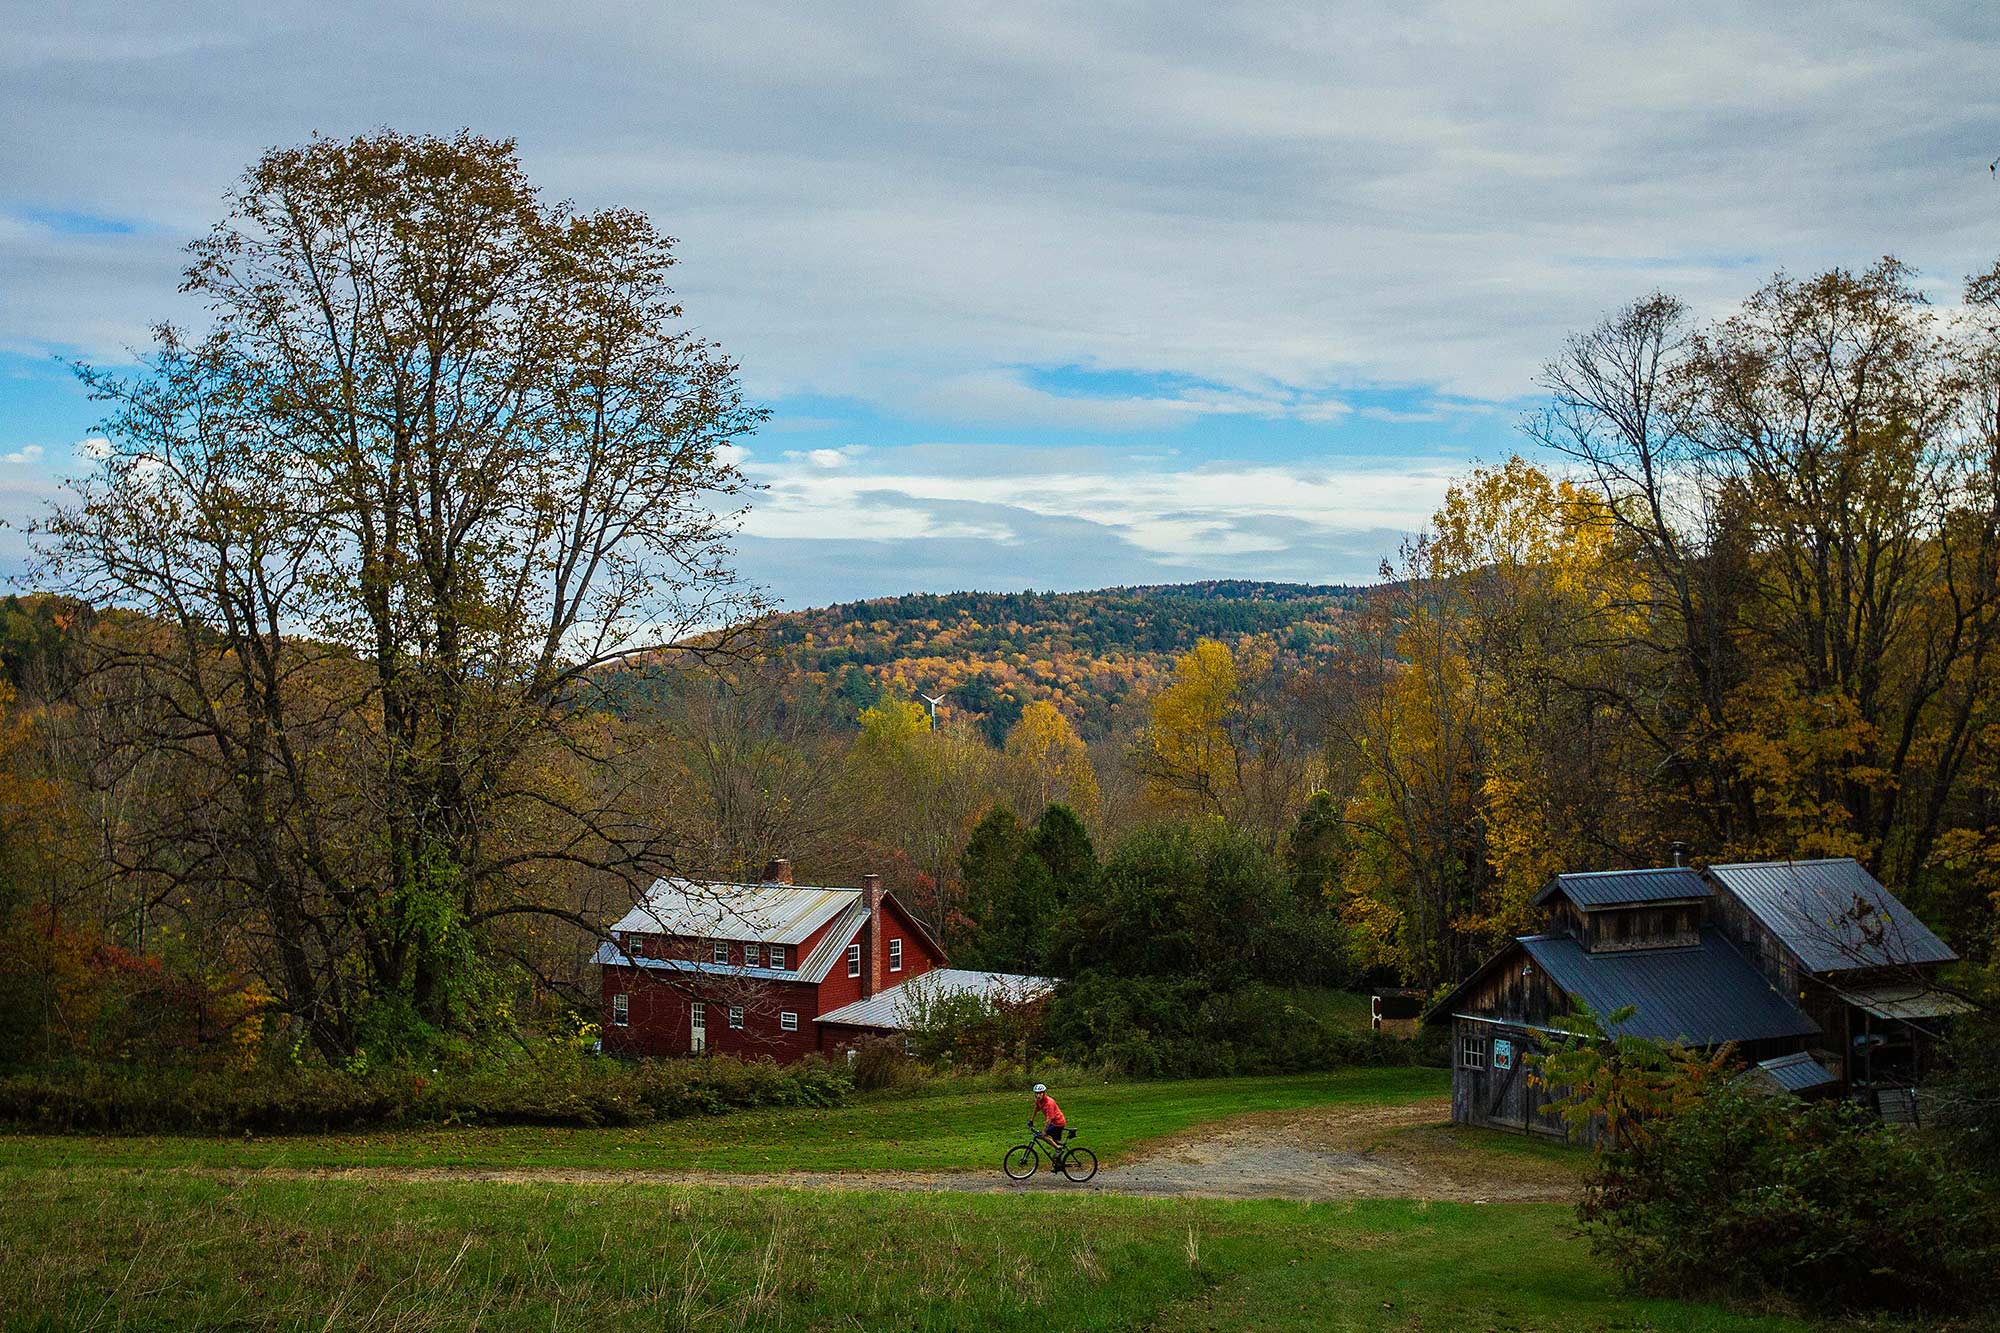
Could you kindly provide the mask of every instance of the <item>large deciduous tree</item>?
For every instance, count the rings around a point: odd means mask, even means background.
[[[755,423],[726,356],[685,330],[667,280],[672,243],[640,214],[546,202],[526,178],[510,141],[382,134],[270,151],[246,173],[222,222],[194,245],[185,284],[211,318],[198,334],[163,325],[140,375],[83,374],[109,408],[106,456],[38,526],[43,577],[94,603],[140,613],[102,624],[95,668],[125,678],[127,702],[105,744],[127,756],[174,755],[180,799],[158,805],[117,851],[123,871],[242,911],[267,938],[273,994],[329,1058],[365,1041],[471,1023],[481,977],[541,919],[574,921],[579,878],[613,872],[636,884],[668,866],[672,846],[627,763],[622,731],[590,707],[594,668],[742,618],[751,605],[727,568],[731,500],[744,487],[726,446]]]

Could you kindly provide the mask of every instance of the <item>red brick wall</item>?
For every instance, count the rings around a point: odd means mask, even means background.
[[[848,977],[844,950],[835,959],[831,970],[819,987],[818,1012],[826,1013],[862,998],[864,977]],[[853,938],[865,940],[866,931],[857,927]],[[864,975],[866,970],[865,947],[864,942]]]
[[[880,968],[883,989],[888,989],[941,965],[944,960],[936,955],[897,901],[885,898],[882,931],[883,956]],[[902,970],[890,971],[893,940],[902,940]]]
[[[754,1059],[763,1055],[785,1063],[817,1049],[815,988],[801,983],[768,982],[747,987],[730,981],[705,1002],[706,1051]],[[605,1052],[622,1055],[669,1056],[689,1054],[693,997],[675,986],[655,981],[626,966],[602,967],[601,1025]],[[621,1028],[612,1024],[612,996],[623,992],[629,996],[630,1025]],[[745,1012],[743,1029],[732,1029],[727,1022],[732,989]],[[783,1032],[781,1014],[788,1011],[798,1014],[797,1031]]]

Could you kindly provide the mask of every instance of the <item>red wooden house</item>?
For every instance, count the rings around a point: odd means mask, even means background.
[[[814,1052],[832,1052],[903,1028],[903,987],[923,977],[925,988],[1028,999],[1048,991],[1045,979],[946,969],[943,947],[871,874],[860,889],[794,885],[789,862],[779,859],[758,884],[724,884],[662,879],[613,928],[594,959],[601,967],[603,1049],[610,1054],[655,1056],[718,1053],[792,1061]]]

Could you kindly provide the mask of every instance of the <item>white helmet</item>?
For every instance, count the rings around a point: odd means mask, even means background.
[[[1036,1094],[1041,1094],[1047,1091],[1046,1085],[1041,1083],[1036,1083],[1031,1090]]]

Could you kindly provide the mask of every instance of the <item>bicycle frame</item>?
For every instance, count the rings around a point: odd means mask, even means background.
[[[1039,1158],[1046,1161],[1051,1170],[1059,1170],[1062,1159],[1041,1134],[1037,1132],[1030,1135],[1028,1142]],[[1065,1139],[1065,1146],[1063,1150],[1066,1154],[1067,1139]]]

